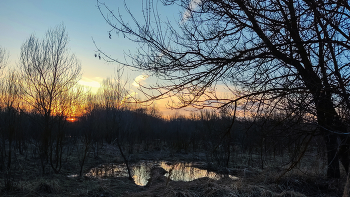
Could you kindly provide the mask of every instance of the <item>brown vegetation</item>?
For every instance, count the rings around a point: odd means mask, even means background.
[[[227,173],[238,177],[238,179],[232,179],[226,176],[218,180],[207,178],[201,178],[190,182],[178,181],[173,181],[164,176],[164,169],[156,167],[151,170],[151,177],[148,186],[139,186],[125,177],[102,176],[96,177],[82,176],[84,177],[75,176],[67,177],[70,175],[78,174],[80,168],[76,151],[78,151],[73,149],[70,155],[63,155],[68,160],[63,163],[62,171],[60,174],[56,174],[52,171],[48,174],[42,176],[40,168],[35,164],[38,164],[38,157],[30,157],[26,158],[22,155],[17,154],[17,159],[14,165],[13,177],[14,179],[13,185],[10,190],[5,189],[3,180],[0,180],[0,186],[3,196],[175,196],[277,196],[293,196],[297,197],[306,196],[340,196],[343,190],[346,178],[331,180],[326,179],[325,174],[325,166],[320,167],[321,173],[315,166],[315,162],[320,161],[319,158],[314,158],[310,157],[302,161],[299,167],[294,169],[281,178],[278,177],[287,168],[279,168],[275,161],[266,161],[266,166],[263,170],[258,167],[245,166],[249,155],[243,155],[236,157],[235,166],[230,162],[231,167],[225,168]],[[187,153],[171,153],[167,147],[159,151],[153,149],[129,155],[130,160],[134,163],[140,160],[154,158],[154,159],[172,161],[168,164],[175,164],[180,161],[192,162],[194,157],[197,162],[202,160],[202,164],[196,167],[207,168],[205,154],[200,152]],[[85,174],[92,168],[100,164],[115,163],[123,163],[123,160],[116,146],[106,145],[101,146],[99,157],[95,158],[93,152],[89,152],[84,169]],[[224,172],[223,168],[218,168],[214,165],[213,170],[217,172]],[[259,155],[252,155],[254,160],[259,158]]]

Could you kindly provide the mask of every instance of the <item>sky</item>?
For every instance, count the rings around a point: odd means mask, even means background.
[[[75,54],[80,61],[82,66],[82,77],[79,83],[90,87],[93,92],[96,92],[102,80],[108,77],[113,77],[115,70],[120,66],[116,63],[108,63],[95,57],[96,47],[93,42],[93,39],[98,47],[107,52],[114,58],[121,60],[125,59],[125,53],[133,52],[137,50],[138,45],[120,36],[114,36],[109,40],[108,31],[112,29],[104,20],[98,9],[96,0],[0,0],[0,47],[5,48],[9,55],[8,67],[16,67],[18,64],[21,45],[33,34],[40,39],[43,38],[47,30],[63,23],[69,36],[69,45],[70,52]],[[146,78],[147,73],[126,68],[124,72],[125,80],[129,81],[128,88],[132,91],[137,93],[137,88],[138,84],[135,81],[145,85],[152,83],[151,79]],[[184,20],[190,16],[188,12],[178,7],[159,7],[160,15],[179,21]],[[142,10],[142,0],[126,0],[128,6],[137,18],[142,18]],[[128,21],[127,14],[122,12],[124,9],[123,0],[99,0],[109,6],[114,11],[119,9]],[[176,113],[165,108],[166,101],[159,101],[157,107],[165,113]],[[195,4],[192,4],[188,7],[195,9]],[[192,0],[197,4],[201,0]],[[138,93],[141,98],[143,93]]]

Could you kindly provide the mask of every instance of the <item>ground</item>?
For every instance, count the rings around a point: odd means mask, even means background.
[[[97,197],[108,196],[200,196],[293,196],[297,197],[302,196],[342,196],[344,185],[346,181],[345,177],[335,180],[328,180],[322,174],[306,175],[299,167],[293,170],[280,177],[285,168],[269,167],[262,169],[250,167],[237,166],[225,169],[214,168],[207,165],[197,166],[201,168],[211,168],[210,170],[218,171],[228,173],[239,178],[235,180],[225,177],[219,180],[215,180],[207,178],[201,178],[190,182],[176,181],[172,181],[168,179],[156,168],[152,170],[150,183],[145,186],[139,186],[125,177],[105,177],[93,178],[85,176],[68,177],[68,175],[73,175],[79,173],[78,162],[72,153],[66,160],[60,173],[56,174],[51,171],[43,175],[40,170],[38,158],[18,155],[16,162],[13,166],[15,173],[12,186],[10,190],[4,189],[4,179],[0,181],[1,196],[99,196]],[[154,151],[141,152],[129,155],[130,162],[136,162],[140,160],[163,160],[172,162],[185,161],[205,161],[205,154],[200,152],[192,153],[179,152],[177,153],[164,150]],[[121,163],[123,162],[116,152],[116,147],[105,145],[101,148],[99,156],[90,154],[84,167],[84,173],[86,173],[92,168],[101,164],[112,163]]]

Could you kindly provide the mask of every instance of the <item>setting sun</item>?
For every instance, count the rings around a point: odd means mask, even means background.
[[[65,119],[69,122],[76,122],[77,121],[77,117],[69,117]]]

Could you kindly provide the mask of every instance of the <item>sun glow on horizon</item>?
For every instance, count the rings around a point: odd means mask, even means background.
[[[69,117],[65,119],[69,122],[76,122],[77,120],[77,118],[75,117]]]

